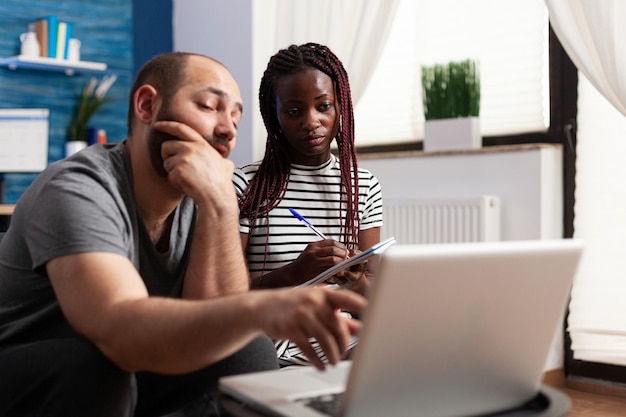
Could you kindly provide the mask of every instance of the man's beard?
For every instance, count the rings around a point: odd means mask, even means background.
[[[174,136],[157,130],[152,127],[148,141],[148,146],[149,150],[150,158],[153,168],[159,176],[163,178],[167,178],[168,174],[164,167],[164,161],[161,152],[161,147],[164,142],[170,140],[179,140]]]
[[[162,145],[165,141],[174,140],[179,140],[177,137],[167,133],[152,128],[149,134],[148,143],[148,147],[151,163],[156,173],[163,178],[168,178],[168,173],[164,167],[164,161],[161,152]],[[164,102],[164,107],[159,112],[157,116],[157,121],[178,121],[176,117],[169,111]],[[229,150],[228,141],[212,137],[213,136],[205,136],[204,138],[209,144],[216,143],[220,143]],[[228,155],[223,156],[227,157]]]

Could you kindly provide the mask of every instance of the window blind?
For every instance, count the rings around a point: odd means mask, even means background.
[[[623,180],[626,176],[626,118],[597,91],[583,74],[579,72],[578,105],[578,117],[574,237],[582,239],[585,243],[585,250],[574,284],[568,319],[568,329],[571,333],[573,358],[593,362],[626,365],[626,309],[624,300],[626,293],[626,232],[626,186]]]
[[[388,40],[376,70],[363,96],[356,105],[355,110],[357,144],[361,146],[408,142],[422,139],[424,122],[421,89],[421,66],[468,59],[478,59],[481,73],[481,109],[480,114],[481,132],[483,136],[545,131],[549,125],[548,17],[543,0],[514,0],[496,1],[480,0],[469,2],[462,0],[401,0]]]

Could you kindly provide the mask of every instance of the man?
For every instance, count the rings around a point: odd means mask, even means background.
[[[226,374],[276,368],[274,349],[268,337],[288,338],[297,343],[319,369],[325,366],[311,349],[310,338],[318,340],[331,364],[338,362],[350,336],[358,330],[359,324],[340,315],[340,310],[361,311],[366,301],[354,292],[323,289],[248,291],[249,281],[238,232],[238,208],[232,181],[234,165],[226,158],[235,143],[237,126],[242,116],[242,101],[237,83],[222,64],[206,56],[173,52],[155,58],[142,67],[129,95],[128,139],[116,145],[95,146],[47,168],[27,190],[18,203],[9,229],[0,246],[0,416],[110,416],[211,415],[215,414],[217,379]]]

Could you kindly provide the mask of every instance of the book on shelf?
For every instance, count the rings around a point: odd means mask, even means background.
[[[39,56],[58,59],[67,59],[70,39],[73,35],[73,24],[65,21],[60,21],[56,15],[48,15],[35,20],[31,25],[36,33],[40,46],[41,52]]]
[[[40,57],[48,57],[48,20],[44,18],[40,18],[35,21],[33,25],[34,30],[36,34],[40,47]]]
[[[47,22],[48,32],[47,30],[48,35],[47,50],[47,56],[51,58],[56,58],[57,40],[57,33],[58,19],[56,15],[50,15],[43,17]]]
[[[68,50],[69,40],[71,38],[73,29],[73,25],[70,23],[62,21],[59,21],[57,27],[57,35],[56,58],[59,59],[67,59],[67,54]]]

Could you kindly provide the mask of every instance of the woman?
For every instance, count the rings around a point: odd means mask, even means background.
[[[247,255],[253,288],[289,286],[304,282],[344,259],[355,251],[366,249],[379,241],[382,222],[382,197],[379,182],[368,170],[358,169],[354,141],[354,118],[348,76],[341,62],[329,48],[318,44],[308,43],[281,50],[271,58],[261,81],[259,96],[261,113],[268,133],[264,158],[260,161],[236,170],[235,182],[239,196],[242,239]],[[321,240],[291,214],[289,208],[296,209],[329,238]],[[367,281],[358,280],[352,285],[361,292]],[[331,143],[336,140],[338,157],[331,153]]]
[[[378,180],[367,170],[358,168],[354,140],[354,117],[348,76],[342,63],[329,48],[314,42],[282,49],[270,59],[261,81],[259,96],[261,112],[267,132],[266,150],[262,160],[236,170],[234,180],[239,198],[241,239],[246,253],[252,288],[266,288],[299,285],[355,253],[379,242],[382,223],[382,195]],[[369,275],[361,269],[336,276],[335,281],[363,294],[367,288]],[[327,238],[321,239],[290,213],[290,208],[295,209],[313,224]],[[294,363],[284,358],[290,354],[286,343],[278,347],[282,362]],[[330,151],[333,140],[337,146],[337,156]],[[367,268],[372,269],[371,261]]]

